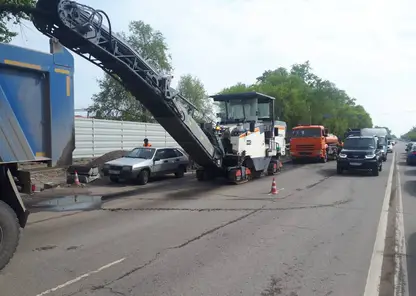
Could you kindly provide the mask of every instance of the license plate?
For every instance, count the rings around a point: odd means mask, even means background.
[[[109,174],[115,175],[119,175],[120,173],[120,171],[113,170],[109,170]]]
[[[362,164],[358,162],[351,162],[350,165],[355,166],[359,166]]]

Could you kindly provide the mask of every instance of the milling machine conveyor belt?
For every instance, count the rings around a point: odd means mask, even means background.
[[[192,158],[198,164],[205,167],[220,167],[223,151],[215,137],[209,138],[191,115],[192,106],[170,86],[171,76],[163,75],[149,64],[118,35],[112,32],[110,20],[104,12],[73,1],[63,0],[38,0],[36,7],[37,13],[32,13],[32,19],[35,26],[40,32],[50,37],[58,39],[61,44],[103,69],[107,73],[119,81],[126,89],[132,93],[178,143]],[[108,27],[104,26],[103,23],[108,23]]]

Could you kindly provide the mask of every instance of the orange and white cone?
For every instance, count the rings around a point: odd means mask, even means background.
[[[270,194],[271,195],[277,195],[279,192],[276,186],[276,182],[274,177],[272,183]]]
[[[81,184],[79,180],[78,173],[77,175],[77,171],[75,171],[75,175],[74,182],[75,185],[80,186]]]

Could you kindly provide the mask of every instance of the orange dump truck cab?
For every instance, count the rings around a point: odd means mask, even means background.
[[[329,159],[336,159],[338,152],[339,138],[332,134],[328,134],[328,130],[324,126],[318,125],[300,125],[292,129],[292,136],[290,142],[290,151],[293,163],[303,159],[319,160],[317,161],[325,162]]]

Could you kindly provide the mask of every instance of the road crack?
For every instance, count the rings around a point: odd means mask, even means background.
[[[176,211],[199,212],[214,212],[225,211],[223,212],[230,211],[239,211],[243,212],[246,211],[250,212],[265,211],[282,211],[291,210],[312,209],[319,208],[334,207],[345,204],[349,203],[353,199],[347,199],[341,200],[331,203],[327,204],[321,204],[301,206],[287,207],[267,207],[245,208],[103,208],[102,211],[116,212],[139,211]]]
[[[136,267],[125,273],[120,276],[112,281],[109,282],[104,285],[101,285],[93,287],[93,289],[97,290],[104,287],[108,286],[113,283],[122,279],[140,270],[145,268],[150,265],[158,259],[162,252],[157,252],[154,257],[145,263],[137,267]]]
[[[234,219],[216,227],[204,232],[201,234],[179,245],[173,247],[167,248],[170,249],[178,249],[184,247],[189,244],[202,238],[209,234],[210,234],[220,229],[235,223],[244,219],[262,210],[262,208],[260,208],[252,211],[235,219]]]

